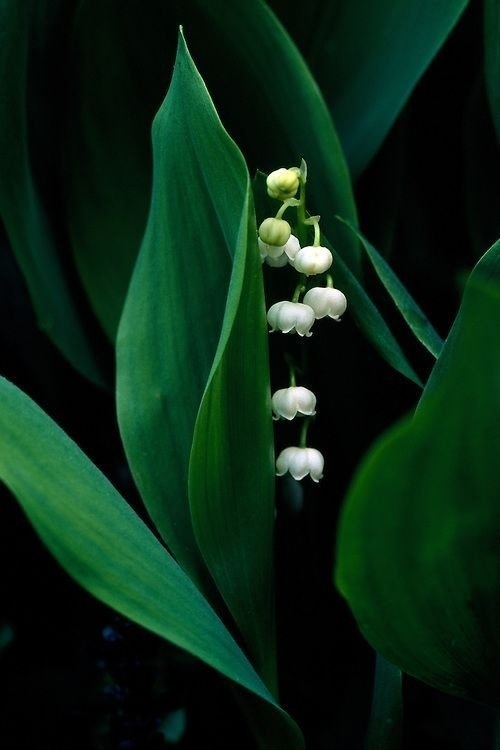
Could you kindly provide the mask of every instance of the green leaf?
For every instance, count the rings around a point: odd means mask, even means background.
[[[484,43],[485,65],[485,76],[486,86],[491,112],[495,126],[498,143],[500,144],[500,46],[499,42],[500,34],[500,4],[499,0],[484,0]]]
[[[163,3],[129,4],[125,14],[117,2],[102,3],[97,0],[87,0],[79,5],[72,31],[69,71],[71,81],[64,145],[67,221],[76,263],[90,302],[105,331],[114,340],[133,268],[147,221],[152,182],[150,136],[151,123],[165,91],[171,31],[170,8]]]
[[[195,533],[206,562],[228,606],[246,639],[255,664],[270,686],[275,684],[273,580],[274,478],[272,414],[270,401],[267,327],[260,258],[257,246],[253,206],[250,214],[247,205],[239,235],[221,337],[195,427],[189,474],[189,488],[191,511]]]
[[[189,459],[196,417],[218,345],[231,272],[231,256],[236,245],[246,201],[246,167],[239,151],[222,127],[204,84],[184,47],[180,44],[170,89],[153,123],[154,186],[149,221],[126,301],[117,339],[117,391],[119,424],[128,458],[137,484],[147,508],[164,539],[182,566],[200,583],[204,580],[204,567],[192,529],[187,490]]]
[[[371,712],[365,741],[364,750],[400,750],[402,739],[403,708],[402,703],[402,676],[400,670],[377,653]]]
[[[187,576],[130,507],[78,447],[44,412],[16,387],[2,378],[0,382],[0,477],[15,495],[40,537],[67,572],[87,590],[115,610],[198,657],[227,677],[251,692],[267,705],[274,719],[275,747],[300,749],[302,745],[300,731],[284,711],[279,708],[243,653],[212,609]]]
[[[417,83],[459,19],[467,4],[467,0],[442,0],[438,3],[423,3],[419,0],[377,0],[367,3],[362,0],[340,0],[324,3],[315,29],[311,62],[335,122],[353,176],[360,174],[377,151]]]
[[[355,225],[356,212],[350,179],[340,144],[327,108],[320,91],[297,47],[271,10],[262,0],[244,0],[236,4],[227,0],[193,0],[208,15],[211,25],[223,35],[225,48],[240,59],[259,93],[259,108],[255,115],[256,119],[265,114],[265,120],[271,115],[271,125],[264,137],[276,145],[276,153],[282,153],[285,146],[290,158],[295,160],[297,166],[304,157],[308,166],[308,200],[311,210],[322,215],[322,229],[331,237],[346,263],[358,274],[360,267],[360,254],[358,244],[332,217],[339,212]],[[246,92],[243,88],[238,95],[244,97]],[[276,164],[274,169],[284,165]]]
[[[454,694],[498,706],[500,693],[498,632],[500,627],[498,543],[500,532],[500,475],[498,471],[500,400],[500,348],[497,340],[500,323],[500,242],[496,243],[481,260],[469,278],[460,312],[430,378],[414,418],[397,425],[375,444],[360,468],[347,497],[340,523],[336,577],[338,586],[347,599],[366,638],[385,658],[427,683]]]
[[[150,218],[118,335],[118,411],[124,442],[141,495],[162,535],[182,566],[203,586],[206,578],[200,550],[261,671],[273,683],[275,678],[272,591],[272,552],[274,497],[271,418],[265,310],[253,207],[249,202],[249,176],[242,156],[223,128],[203,82],[181,37],[171,88],[154,124],[155,186]],[[188,475],[191,510],[188,501]]]
[[[323,234],[322,243],[331,249],[334,255],[334,262],[332,268],[332,274],[335,285],[346,295],[349,306],[349,314],[352,314],[365,335],[382,357],[386,361],[395,369],[417,385],[423,387],[420,379],[409,362],[396,339],[379,311],[358,280],[335,251]]]
[[[391,297],[406,323],[416,337],[435,358],[439,356],[443,343],[428,319],[392,270],[387,262],[376,249],[364,236],[341,217],[336,217],[343,223],[348,226],[358,238],[380,280]]]
[[[58,257],[58,249],[34,180],[28,140],[29,133],[28,110],[28,71],[32,62],[30,55],[35,37],[42,44],[51,22],[51,13],[45,7],[35,9],[36,3],[11,0],[0,0],[0,105],[3,115],[0,119],[0,216],[6,230],[13,252],[25,278],[40,328],[47,334],[62,353],[79,371],[96,383],[102,383],[101,375],[74,303]]]

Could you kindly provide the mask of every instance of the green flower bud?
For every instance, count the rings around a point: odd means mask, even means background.
[[[291,228],[287,221],[280,219],[270,217],[265,219],[261,224],[258,231],[259,236],[263,243],[273,246],[284,246],[290,237],[291,233]]]
[[[284,167],[274,171],[269,174],[266,181],[268,194],[272,197],[284,201],[295,196],[299,187],[299,177],[297,168],[284,169]]]

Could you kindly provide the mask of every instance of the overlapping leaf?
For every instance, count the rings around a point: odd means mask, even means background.
[[[274,516],[274,467],[272,451],[273,437],[272,433],[267,344],[267,329],[260,262],[256,241],[256,230],[253,218],[241,225],[221,338],[196,423],[189,471],[189,495],[195,533],[206,561],[229,607],[246,638],[260,672],[266,676],[270,685],[276,683],[274,643],[273,569],[272,560]]]
[[[339,587],[348,600],[364,634],[376,649],[404,670],[445,691],[498,706],[500,691],[499,677],[500,653],[498,646],[500,574],[498,543],[500,536],[500,475],[498,471],[500,400],[500,348],[497,341],[500,322],[500,242],[495,244],[477,265],[468,282],[461,310],[430,378],[415,417],[394,428],[377,443],[364,462],[347,497],[341,521],[336,576]]]
[[[301,735],[293,721],[279,708],[245,656],[217,616],[188,577],[108,481],[60,428],[21,391],[4,379],[0,379],[0,478],[12,491],[43,541],[68,573],[93,595],[122,614],[198,657],[255,695],[259,712],[268,711],[268,737],[272,739],[271,747],[301,749]]]
[[[150,218],[118,333],[118,411],[123,440],[138,487],[151,516],[179,562],[201,586],[206,586],[205,560],[259,667],[273,680],[272,573],[273,479],[271,460],[272,433],[270,420],[266,330],[261,274],[253,214],[249,196],[249,178],[243,158],[223,128],[206,89],[181,39],[170,91],[156,118],[153,131],[155,178]],[[188,500],[188,474],[193,435],[190,478],[191,513]]]

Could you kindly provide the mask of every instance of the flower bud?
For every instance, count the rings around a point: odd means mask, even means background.
[[[273,246],[284,246],[290,237],[291,233],[291,228],[288,222],[282,219],[280,219],[269,217],[262,222],[258,230],[259,236],[263,243]]]
[[[275,246],[264,243],[260,237],[258,239],[258,243],[260,252],[260,256],[262,261],[266,260],[270,266],[285,266],[288,261],[290,253],[295,253],[301,248],[298,240],[294,235],[290,235],[288,241],[282,246]]]
[[[295,256],[293,264],[296,270],[308,276],[323,273],[331,266],[333,259],[331,252],[327,248],[319,246],[305,246]]]
[[[309,331],[315,319],[314,311],[308,305],[289,301],[280,301],[271,306],[267,314],[267,319],[272,331],[280,330],[286,333],[296,331],[298,335],[308,337],[313,334]]]
[[[288,388],[277,390],[272,397],[272,406],[274,414],[274,419],[278,419],[282,417],[288,420],[292,420],[297,414],[308,416],[315,414],[316,398],[313,392],[306,388],[299,386],[292,386]]]
[[[281,168],[270,173],[266,180],[268,194],[272,197],[284,201],[296,195],[299,185],[299,179],[298,170],[294,169],[289,169]]]
[[[345,295],[338,289],[326,287],[313,287],[304,295],[304,303],[310,306],[314,310],[316,318],[319,319],[328,316],[338,321],[347,308],[347,301]]]
[[[282,476],[288,471],[294,479],[300,480],[309,474],[313,481],[317,482],[323,477],[324,460],[323,456],[318,450],[311,448],[293,447],[289,447],[282,450],[276,461],[276,472],[277,476]]]

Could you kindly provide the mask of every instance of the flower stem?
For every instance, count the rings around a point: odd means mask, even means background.
[[[297,303],[299,299],[301,294],[305,291],[306,287],[304,282],[305,280],[305,275],[301,274],[301,279],[299,282],[296,287],[291,301],[295,303]]]
[[[307,435],[309,427],[311,420],[310,418],[305,418],[301,430],[299,441],[299,447],[304,448],[306,447],[307,439]]]

